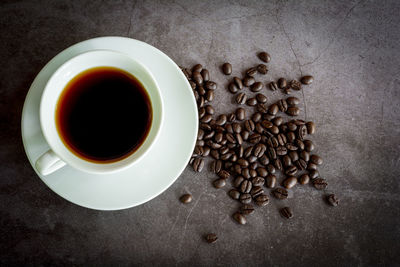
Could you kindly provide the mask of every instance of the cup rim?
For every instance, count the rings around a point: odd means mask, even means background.
[[[41,129],[44,137],[51,150],[53,150],[56,155],[67,164],[74,168],[90,173],[97,174],[108,174],[120,171],[130,167],[134,164],[138,162],[147,155],[158,138],[160,132],[164,121],[164,107],[163,100],[159,86],[153,75],[148,69],[148,68],[138,61],[123,53],[108,49],[95,49],[78,54],[62,64],[56,69],[47,81],[40,99],[39,118]],[[125,59],[129,60],[141,68],[148,77],[156,90],[155,91],[158,98],[157,104],[159,109],[159,119],[157,125],[154,119],[155,115],[154,111],[153,100],[148,92],[153,112],[153,118],[151,123],[149,132],[145,140],[141,145],[138,150],[127,157],[115,162],[105,163],[96,163],[85,160],[79,157],[68,148],[62,140],[60,134],[56,128],[56,130],[58,139],[60,139],[62,146],[74,159],[74,161],[70,161],[54,144],[55,141],[49,135],[50,130],[45,127],[43,118],[48,115],[45,114],[44,100],[49,90],[51,90],[51,82],[72,62],[90,54],[112,54],[124,57]],[[84,69],[77,72],[69,79],[67,83],[82,72],[95,67],[85,67]],[[141,151],[141,155],[137,158],[133,158],[137,153],[147,140],[147,148]],[[142,83],[143,83],[135,74],[121,67],[113,66],[112,67],[118,68],[132,75]],[[56,99],[52,101],[58,102],[60,94],[65,88],[66,84],[59,92]],[[52,121],[55,121],[55,115],[52,111]],[[153,137],[149,139],[151,132]],[[101,66],[108,66],[106,65],[98,65]],[[143,87],[147,90],[146,86]]]

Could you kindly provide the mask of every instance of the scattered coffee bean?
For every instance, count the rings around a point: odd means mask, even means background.
[[[237,212],[233,214],[233,219],[238,223],[242,225],[246,224],[247,220],[246,222],[246,219],[241,213]]]
[[[310,157],[310,161],[315,164],[317,165],[321,165],[323,162],[322,158],[317,155],[313,154],[315,155],[311,155]]]
[[[207,81],[205,86],[207,86],[205,87],[209,90],[213,90],[217,89],[217,84],[215,82],[211,81]]]
[[[203,83],[203,78],[200,72],[198,71],[193,71],[192,76],[192,78],[197,85],[202,85]]]
[[[306,123],[307,133],[310,134],[314,134],[315,132],[316,127],[314,122],[310,121]]]
[[[204,166],[204,160],[201,158],[196,158],[193,163],[193,165],[192,165],[195,172],[201,172]]]
[[[244,180],[241,185],[240,187],[240,191],[243,193],[250,193],[250,192],[252,188],[252,183],[249,181],[248,180]]]
[[[253,67],[251,68],[246,71],[246,75],[252,77],[257,73],[257,68]]]
[[[231,198],[237,200],[238,200],[240,196],[240,192],[234,189],[231,189],[228,193]]]
[[[292,218],[293,216],[293,214],[290,208],[289,207],[285,207],[281,209],[280,208],[280,212],[282,216],[288,219]]]
[[[300,152],[300,159],[301,157],[304,161],[308,162],[310,160],[310,156],[309,152],[308,152],[304,150]]]
[[[277,104],[278,106],[280,111],[282,112],[286,112],[288,108],[288,105],[285,99],[282,99],[278,101]]]
[[[249,98],[246,102],[247,105],[250,106],[254,106],[258,103],[257,102],[256,98]]]
[[[225,75],[230,75],[232,72],[232,65],[229,63],[224,63],[222,66],[222,70]]]
[[[288,193],[286,189],[281,188],[277,188],[272,192],[275,197],[282,200],[282,199],[286,199],[288,197]]]
[[[330,205],[333,206],[338,206],[339,202],[339,199],[333,194],[331,194],[327,196],[327,200]]]
[[[250,194],[248,193],[243,193],[245,194],[241,194],[239,199],[242,204],[249,204],[251,202],[251,198],[252,199]]]
[[[187,204],[191,202],[192,200],[192,195],[190,194],[185,194],[180,197],[180,201],[185,204]]]
[[[243,84],[241,79],[237,77],[234,77],[233,80],[234,84],[236,85],[239,90],[243,89]]]
[[[278,88],[278,87],[277,83],[272,81],[272,82],[269,83],[269,87],[272,91],[276,91]]]
[[[288,189],[292,188],[293,187],[297,184],[297,178],[293,176],[291,176],[289,177],[283,181],[283,186]]]
[[[279,88],[282,89],[286,88],[287,86],[287,82],[285,78],[280,78],[277,83]]]
[[[289,107],[286,112],[286,114],[287,114],[291,116],[298,116],[300,112],[299,108],[297,107]]]
[[[237,108],[239,109],[236,109],[236,118],[241,121],[245,119],[245,115],[246,115],[245,109],[241,108]]]
[[[308,85],[312,83],[314,79],[313,76],[307,75],[308,76],[303,76],[301,79],[301,83],[306,84],[304,85]]]
[[[299,104],[300,103],[300,99],[299,99],[296,97],[289,97],[286,99],[286,103],[287,102],[289,106],[295,106]]]
[[[299,90],[301,90],[301,84],[300,82],[296,80],[292,80],[290,83],[290,88],[291,88],[298,91]]]
[[[234,187],[239,188],[242,182],[246,179],[243,178],[245,177],[239,176],[234,180],[233,185]]]
[[[263,87],[263,84],[260,82],[255,82],[250,88],[250,89],[252,92],[256,92],[260,91]]]
[[[268,196],[264,194],[261,194],[257,196],[254,201],[255,201],[255,204],[259,206],[266,206],[269,202],[269,198]]]
[[[306,169],[309,171],[316,170],[317,170],[318,166],[315,164],[310,162],[309,161]]]
[[[210,78],[209,71],[206,69],[202,69],[201,72],[200,72],[203,78],[204,83],[205,82],[209,81],[209,76]]]
[[[266,178],[266,187],[269,188],[274,188],[276,186],[276,182],[277,180],[276,176],[272,174],[269,174]]]
[[[246,204],[242,205],[239,209],[240,213],[244,215],[249,215],[253,213],[254,212],[254,208],[253,206],[248,204]]]
[[[243,80],[243,82],[242,80],[244,86],[249,87],[255,83],[255,79],[254,78],[250,76],[246,76]]]
[[[264,64],[260,64],[257,66],[257,70],[259,73],[264,75],[267,74],[268,70],[267,66]]]
[[[266,63],[270,62],[271,58],[269,54],[266,52],[260,52],[258,55],[259,59]]]
[[[240,90],[235,83],[231,82],[228,86],[228,90],[232,93],[234,93],[232,94],[236,93]]]
[[[218,238],[216,234],[214,233],[210,233],[206,235],[205,238],[206,242],[209,243],[214,243],[216,242]]]
[[[268,109],[268,113],[272,115],[276,115],[279,109],[278,105],[277,104],[273,104],[271,105],[270,105]]]
[[[236,99],[236,103],[239,104],[245,104],[247,99],[247,97],[245,93],[239,93],[238,95],[237,93]]]
[[[265,193],[264,192],[263,188],[260,186],[253,186],[253,187],[250,192],[251,196],[254,198],[255,198],[261,194]]]
[[[229,172],[225,170],[222,170],[218,172],[218,176],[223,179],[228,179],[230,177],[230,173]]]
[[[206,94],[205,99],[209,102],[213,101],[214,97],[214,90],[208,90]]]
[[[260,177],[254,177],[254,179],[253,177],[251,181],[253,185],[254,187],[255,185],[255,187],[264,185],[265,181],[264,178]]]
[[[264,95],[260,93],[259,92],[256,96],[256,101],[257,99],[258,103],[266,103],[267,101],[267,97]]]
[[[325,179],[321,178],[317,178],[317,179],[312,180],[313,184],[316,189],[321,190],[326,189],[327,185],[328,185]]]
[[[220,178],[215,180],[214,180],[213,184],[215,188],[219,189],[220,188],[224,187],[226,183],[225,179]]]

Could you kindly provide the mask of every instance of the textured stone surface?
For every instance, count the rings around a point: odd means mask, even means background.
[[[0,264],[28,263],[32,264],[123,265],[268,265],[309,266],[314,265],[337,266],[386,264],[399,266],[400,212],[399,182],[400,136],[399,50],[400,36],[400,1],[395,1],[232,1],[25,1],[3,0],[0,4],[0,126]],[[239,205],[227,196],[228,187],[218,190],[212,187],[213,174],[206,171],[196,175],[189,167],[170,188],[154,200],[133,209],[111,212],[101,212],[78,207],[60,198],[44,185],[31,168],[24,153],[20,135],[20,116],[25,95],[33,79],[45,63],[66,47],[89,38],[107,35],[127,36],[144,41],[161,49],[180,65],[189,66],[199,61],[210,70],[212,78],[220,84],[214,102],[218,113],[232,111],[230,94],[226,90],[227,79],[218,69],[224,61],[232,62],[234,75],[240,75],[243,70],[258,62],[256,52],[266,49],[271,55],[270,71],[264,81],[280,77],[297,78],[303,73],[315,75],[314,84],[295,94],[303,100],[301,117],[317,122],[317,132],[313,139],[317,145],[317,152],[326,160],[320,172],[330,183],[325,193],[306,186],[296,186],[285,201],[271,200],[270,204],[249,216],[247,225],[239,226],[230,217]],[[340,199],[340,206],[334,209],[325,204],[322,196],[334,191]],[[277,210],[289,205],[295,214],[291,220],[284,220]],[[206,244],[201,236],[210,232],[218,233],[219,239],[215,244]],[[178,200],[179,196],[188,191],[195,197],[192,203],[183,206]],[[268,92],[270,102],[282,95]]]

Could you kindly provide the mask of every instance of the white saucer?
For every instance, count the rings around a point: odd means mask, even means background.
[[[89,208],[101,210],[113,210],[129,208],[146,202],[157,196],[169,187],[183,171],[189,160],[196,141],[198,124],[197,106],[190,85],[179,68],[169,57],[159,50],[143,42],[123,37],[102,37],[81,42],[68,48],[56,56],[42,69],[33,82],[25,100],[21,123],[23,144],[30,163],[34,167],[36,159],[49,148],[40,129],[39,114],[39,105],[42,92],[49,78],[56,69],[70,58],[84,52],[96,49],[108,49],[122,52],[139,61],[151,71],[160,87],[165,106],[165,120],[158,139],[149,152],[142,160],[130,168],[115,174],[105,175],[96,175],[82,172],[67,166],[47,176],[42,176],[37,173],[44,183],[60,196],[78,205]]]

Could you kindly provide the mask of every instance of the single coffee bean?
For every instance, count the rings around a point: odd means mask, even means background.
[[[253,113],[253,114],[251,118],[254,123],[258,122],[260,121],[262,117],[261,113],[257,112]]]
[[[192,89],[194,90],[196,87],[196,83],[193,81],[189,81],[189,83]],[[197,100],[197,99],[196,98],[196,100]]]
[[[214,90],[208,90],[206,94],[205,99],[209,102],[213,101],[214,97]]]
[[[270,62],[271,58],[269,54],[266,52],[260,52],[258,55],[259,59],[266,63]]]
[[[204,146],[205,143],[204,140],[197,140],[196,143],[196,145],[203,146]]]
[[[301,83],[305,84],[303,85],[308,85],[312,83],[314,79],[313,76],[307,75],[305,77],[304,75],[301,79]]]
[[[235,122],[233,123],[232,124],[232,128],[235,134],[236,133],[240,133],[242,131],[242,127],[241,124]]]
[[[220,159],[224,161],[230,160],[229,159],[232,157],[232,153],[221,154],[220,152]]]
[[[254,133],[249,136],[249,140],[248,141],[253,144],[259,143],[261,139],[261,135],[257,133]]]
[[[315,155],[311,155],[310,157],[310,161],[315,164],[317,165],[321,165],[323,162],[322,158],[317,155],[313,154]]]
[[[272,174],[269,174],[266,178],[266,187],[269,188],[274,188],[276,186],[276,182],[277,180],[276,176]]]
[[[250,192],[251,196],[254,198],[255,198],[261,194],[265,193],[264,192],[263,188],[260,186],[253,186],[253,187]]]
[[[201,64],[197,64],[193,66],[192,71],[193,72],[197,71],[198,72],[202,72],[200,71],[204,68],[203,67]]]
[[[248,147],[244,150],[244,154],[243,154],[245,158],[247,158],[251,156],[252,154],[252,153],[254,146],[250,146]]]
[[[275,197],[282,200],[282,199],[286,199],[288,197],[288,193],[286,189],[281,188],[277,188],[272,192]]]
[[[234,82],[232,82],[228,85],[228,89],[232,94],[233,92],[233,94],[238,92],[240,90]]]
[[[286,88],[287,86],[287,82],[285,78],[280,78],[277,83],[279,88],[282,89]]]
[[[212,233],[208,234],[205,236],[205,238],[206,242],[209,243],[214,243],[216,242],[218,238],[216,234]]]
[[[246,219],[241,213],[237,212],[233,214],[233,219],[238,223],[242,225],[246,224],[247,220],[246,222]]]
[[[296,137],[296,136],[294,132],[287,132],[286,136],[287,138],[287,142],[286,147],[290,150],[296,150],[299,148],[293,144],[289,144],[295,141]]]
[[[296,166],[292,165],[293,166],[288,167],[285,172],[286,175],[290,176],[294,176],[297,172],[298,171]]]
[[[200,96],[197,102],[198,107],[200,108],[204,106],[205,102],[205,98],[202,96]]]
[[[193,163],[193,165],[192,165],[195,172],[201,172],[204,166],[204,160],[201,158],[196,158]]]
[[[298,127],[297,134],[297,135],[300,140],[304,140],[305,136],[306,138],[307,132],[307,127],[305,125],[301,125]]]
[[[272,91],[276,91],[278,88],[278,86],[276,82],[273,81],[269,83],[269,87]]]
[[[295,106],[299,104],[300,103],[300,99],[299,99],[296,97],[288,97],[286,100],[287,104],[292,107],[293,106]]]
[[[215,112],[214,108],[210,105],[208,105],[204,107],[207,114],[213,115]]]
[[[303,150],[303,151],[300,152],[300,158],[301,158],[307,162],[310,160],[310,156],[309,152]]]
[[[249,163],[253,163],[257,161],[258,157],[257,157],[253,155],[248,158],[247,159]]]
[[[230,113],[232,114],[227,115],[227,120],[230,122],[234,122],[236,119],[236,114],[234,113]]]
[[[222,115],[219,115],[215,123],[217,123],[215,124],[221,126],[224,125],[227,121],[227,116],[224,114],[220,114]]]
[[[311,179],[315,179],[319,177],[319,172],[316,170],[311,170],[309,173],[309,175]]]
[[[237,174],[241,174],[241,170],[242,170],[241,166],[239,164],[235,164],[233,168],[234,172]]]
[[[292,161],[293,162],[298,160],[299,158],[299,156],[297,152],[295,151],[289,151],[288,154]]]
[[[224,187],[226,183],[225,179],[220,178],[215,180],[214,180],[213,184],[215,188],[219,189],[220,188]]]
[[[264,127],[262,127],[261,123],[257,122],[259,123],[256,123],[255,130],[257,133],[262,134],[264,131]]]
[[[209,71],[206,69],[202,69],[201,72],[200,72],[203,78],[204,83],[205,82],[209,81],[210,75],[209,76]]]
[[[268,196],[264,194],[262,194],[258,195],[255,199],[255,204],[259,206],[266,206],[269,202],[269,198]]]
[[[203,78],[200,72],[198,71],[193,71],[192,76],[193,81],[198,85],[202,85],[203,83]]]
[[[263,120],[261,123],[262,126],[266,129],[268,129],[274,126],[274,124],[268,120]]]
[[[180,201],[185,204],[187,204],[191,202],[192,200],[192,195],[190,194],[185,194],[180,197]]]
[[[236,103],[239,104],[245,104],[247,99],[247,97],[245,93],[240,93],[236,95]]]
[[[312,171],[313,170],[317,170],[317,168],[318,168],[316,164],[309,162],[308,161],[307,170]]]
[[[251,198],[252,199],[250,194],[248,193],[243,193],[245,194],[241,194],[239,200],[242,204],[249,204],[251,202]]]
[[[245,109],[241,108],[237,108],[239,109],[236,109],[236,118],[241,121],[245,119],[245,115],[246,115]]]
[[[292,188],[293,187],[297,184],[297,178],[293,176],[289,176],[288,178],[283,181],[283,186],[288,189]]]
[[[225,124],[225,129],[227,133],[233,133],[233,129],[231,124]]]
[[[273,104],[271,105],[270,105],[268,109],[268,113],[272,115],[276,115],[279,109],[278,105],[277,104]]]
[[[276,154],[280,156],[283,156],[287,154],[287,148],[283,146],[280,146],[276,148]]]
[[[203,107],[201,108],[200,108],[198,113],[199,117],[200,120],[206,113],[206,111],[204,107]]]
[[[244,122],[244,126],[246,130],[250,132],[253,131],[254,131],[255,127],[255,125],[253,121],[251,120],[247,120]]]
[[[275,148],[279,146],[279,143],[277,138],[273,136],[274,137],[270,137],[267,142],[267,143],[270,147],[274,147]]]
[[[301,150],[304,150],[305,146],[302,140],[298,139],[295,140],[295,144],[301,152]]]
[[[217,88],[217,84],[215,82],[211,81],[207,81],[205,84],[205,87],[209,90],[216,90]]]
[[[279,134],[278,134],[276,138],[278,141],[279,145],[283,146],[287,143],[287,139],[285,134],[281,133]]]
[[[239,188],[242,182],[246,179],[243,178],[245,177],[240,176],[236,177],[233,183],[233,186],[237,188]]]
[[[256,96],[256,100],[260,103],[266,103],[267,101],[267,97],[264,95],[260,93],[259,92]]]
[[[230,159],[231,163],[236,162],[238,158],[236,154],[233,154],[231,158]],[[228,163],[229,162],[225,163],[228,164]],[[232,165],[233,164],[229,165],[232,166]]]
[[[222,70],[225,75],[230,75],[232,72],[232,65],[229,63],[224,63],[222,66]]]
[[[204,87],[202,86],[198,86],[197,90],[200,96],[201,95],[202,96],[206,94],[206,91]]]
[[[327,196],[327,200],[330,205],[333,206],[338,206],[339,202],[339,199],[333,194],[331,194]]]
[[[250,193],[250,192],[252,188],[252,183],[250,181],[246,180],[244,180],[241,185],[240,188],[240,192],[245,193]]]
[[[297,130],[297,126],[293,121],[289,121],[288,123],[287,121],[287,127],[289,131],[293,131],[293,132]]]
[[[292,161],[289,155],[284,155],[282,158],[282,163],[285,168],[289,168],[288,167],[292,166]]]
[[[316,129],[315,123],[311,121],[310,121],[306,123],[307,133],[310,134],[314,134]]]
[[[254,208],[253,206],[248,204],[246,204],[242,205],[239,209],[240,213],[244,215],[249,215],[253,213],[254,212]]]
[[[258,175],[262,177],[266,177],[268,175],[268,171],[263,167],[258,167],[256,170]]]
[[[271,164],[268,164],[267,167],[267,169],[270,174],[274,174],[276,171],[275,167]]]
[[[241,135],[243,140],[246,141],[248,140],[250,134],[247,130],[243,130],[245,131],[242,131]]]
[[[301,90],[301,84],[300,82],[296,80],[292,80],[290,83],[290,88],[291,88],[298,91],[299,90]]]
[[[263,156],[259,158],[259,162],[263,165],[265,166],[269,164],[269,157],[268,159],[267,155],[263,155]]]
[[[212,131],[210,132],[206,134],[205,134],[203,139],[205,140],[209,140],[210,139],[215,135],[215,131]]]
[[[196,145],[194,150],[193,155],[198,156],[202,156],[204,151],[203,146],[200,146]]]
[[[210,122],[212,118],[212,115],[206,114],[208,115],[203,116],[200,120],[201,122],[206,123]]]
[[[238,87],[239,90],[243,89],[243,84],[241,79],[237,77],[234,77],[233,80],[234,84]]]
[[[236,140],[233,134],[229,133],[227,133],[226,136],[227,141],[231,143],[236,143]]]
[[[267,74],[268,70],[267,66],[264,64],[260,64],[257,66],[257,70],[259,73],[264,75]]]
[[[300,111],[298,107],[289,107],[286,112],[286,114],[288,114],[290,116],[298,116],[300,112]]]
[[[241,172],[241,175],[246,179],[250,179],[251,177],[250,173],[250,169],[248,168],[243,168]]]
[[[221,171],[222,167],[222,161],[220,160],[216,160],[212,162],[211,165],[211,170],[216,174],[217,174]]]
[[[281,160],[278,158],[274,160],[274,165],[276,168],[277,169],[281,171],[282,171],[283,167]]]
[[[304,145],[304,150],[307,150],[305,151],[310,152],[314,150],[314,145],[312,141],[310,140],[305,140],[303,141]]]
[[[239,158],[237,161],[238,164],[243,168],[248,167],[249,163],[246,159],[242,158]]]
[[[326,180],[322,178],[317,178],[313,180],[312,179],[313,184],[316,189],[321,190],[326,189],[326,188],[328,184]]]
[[[258,187],[264,185],[265,181],[264,178],[258,176],[253,178],[252,179],[251,181],[254,187]]]
[[[246,75],[252,77],[257,73],[257,68],[253,67],[251,68],[250,68],[246,71]]]
[[[247,105],[250,106],[254,106],[258,103],[257,102],[256,98],[249,98],[246,102]]]
[[[254,162],[250,164],[249,167],[250,171],[250,175],[253,177],[256,177],[257,176],[257,172],[255,170],[257,169],[258,165],[258,163],[256,162]]]
[[[289,219],[293,217],[293,214],[290,208],[289,207],[285,207],[281,209],[280,210],[281,215],[287,219]]]
[[[296,161],[295,160],[294,164],[297,168],[297,169],[301,171],[301,170],[305,170],[307,166],[307,162],[302,159],[300,159]]]
[[[299,179],[298,178],[300,184],[305,185],[303,184],[308,184],[310,180],[310,178],[308,174],[304,174],[300,176]]]
[[[294,121],[292,122],[299,126],[301,125],[305,125],[306,124],[304,120],[299,119],[295,119],[291,121]]]
[[[253,151],[253,155],[258,158],[262,157],[264,154],[267,148],[266,147],[264,144],[257,144],[256,146],[255,144]]]
[[[243,82],[242,80],[244,86],[249,87],[255,83],[255,79],[254,78],[250,76],[246,76],[243,80]]]
[[[285,112],[287,111],[288,105],[285,99],[282,99],[278,101],[277,104],[279,108],[279,109],[281,112]]]
[[[243,143],[243,139],[240,133],[236,133],[235,136],[237,144],[242,145]]]
[[[276,159],[277,157],[276,151],[273,147],[269,147],[268,150],[268,155],[270,159]]]
[[[218,172],[218,176],[223,179],[228,179],[230,177],[230,173],[229,172],[225,170],[222,170]]]
[[[204,130],[200,129],[198,131],[197,140],[202,140],[204,136]]]
[[[206,146],[204,146],[203,151],[203,156],[206,157],[209,155],[211,150],[210,147]]]
[[[260,82],[255,82],[250,88],[250,89],[252,92],[256,92],[260,91],[263,87],[263,84]]]

